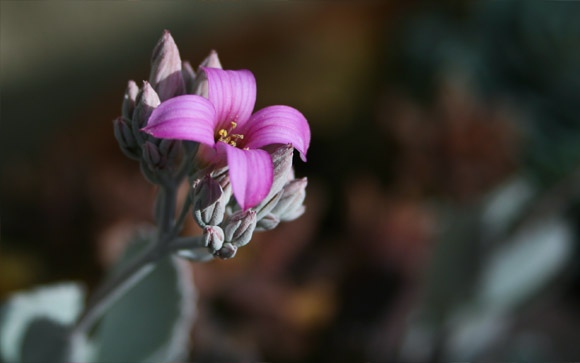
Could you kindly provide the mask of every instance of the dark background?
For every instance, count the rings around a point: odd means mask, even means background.
[[[286,361],[575,360],[579,359],[580,271],[578,243],[580,168],[580,1],[455,1],[443,2],[401,1],[352,3],[310,2],[72,2],[0,1],[1,212],[0,300],[17,290],[61,280],[81,280],[93,289],[136,226],[151,222],[155,188],[142,178],[137,164],[123,156],[113,136],[112,120],[118,117],[127,80],[147,80],[151,53],[164,28],[171,32],[183,58],[195,66],[214,48],[225,69],[249,69],[256,75],[258,90],[256,109],[275,104],[293,105],[307,117],[313,134],[307,164],[296,159],[296,173],[309,179],[305,216],[259,235],[232,260],[193,265],[201,312],[192,335],[192,361]],[[199,233],[191,219],[186,233]]]

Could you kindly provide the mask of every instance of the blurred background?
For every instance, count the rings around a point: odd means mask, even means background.
[[[170,30],[184,59],[196,65],[215,48],[225,69],[252,69],[258,84],[257,109],[278,103],[293,106],[307,116],[313,133],[307,164],[295,159],[296,175],[309,177],[305,216],[258,235],[232,259],[191,266],[199,297],[199,316],[192,334],[191,361],[302,361],[577,360],[580,355],[580,228],[580,1],[450,1],[444,2],[402,1],[350,3],[308,2],[187,3],[183,2],[34,2],[0,1],[0,5],[1,187],[0,301],[18,290],[56,281],[80,280],[93,290],[136,226],[153,222],[152,210],[156,189],[140,175],[139,164],[123,156],[114,138],[112,122],[120,113],[126,81],[148,79],[151,53],[164,28]],[[198,233],[191,219],[187,233]]]

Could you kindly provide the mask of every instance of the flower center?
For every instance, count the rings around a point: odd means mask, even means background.
[[[220,129],[217,134],[218,138],[217,142],[221,141],[234,147],[236,147],[239,141],[244,139],[244,135],[242,134],[236,134],[231,132],[237,127],[237,123],[232,121],[230,127]]]

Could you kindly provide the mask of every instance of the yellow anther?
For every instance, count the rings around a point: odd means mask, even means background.
[[[229,144],[234,147],[236,147],[236,142],[234,141],[230,141]]]
[[[237,127],[237,123],[232,121],[231,123],[232,129],[235,129]]]
[[[226,136],[227,138],[228,132],[224,129],[222,129],[218,131],[218,133],[220,136],[225,138]]]

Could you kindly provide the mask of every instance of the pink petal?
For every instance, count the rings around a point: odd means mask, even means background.
[[[244,150],[236,148],[222,142],[218,142],[217,146],[220,152],[226,151],[228,162],[230,180],[234,196],[244,211],[259,204],[268,194],[272,185],[273,179],[273,169],[272,160],[269,154],[263,150]]]
[[[235,121],[240,127],[249,119],[254,107],[256,98],[256,82],[252,73],[248,70],[225,70],[214,68],[201,67],[208,77],[209,99],[215,108],[219,128],[228,128]]]
[[[303,161],[306,161],[306,154],[309,147],[311,135],[308,123],[304,116],[294,108],[287,106],[269,106],[255,113],[246,124],[243,130],[238,131],[244,134],[245,138],[245,142],[244,146],[253,149],[272,144],[292,144],[300,153]]]
[[[212,104],[205,98],[195,95],[182,95],[163,102],[153,111],[149,119],[146,127],[141,130],[159,138],[164,138],[197,141],[212,146],[215,144],[215,137],[214,133],[216,121],[215,110]]]

